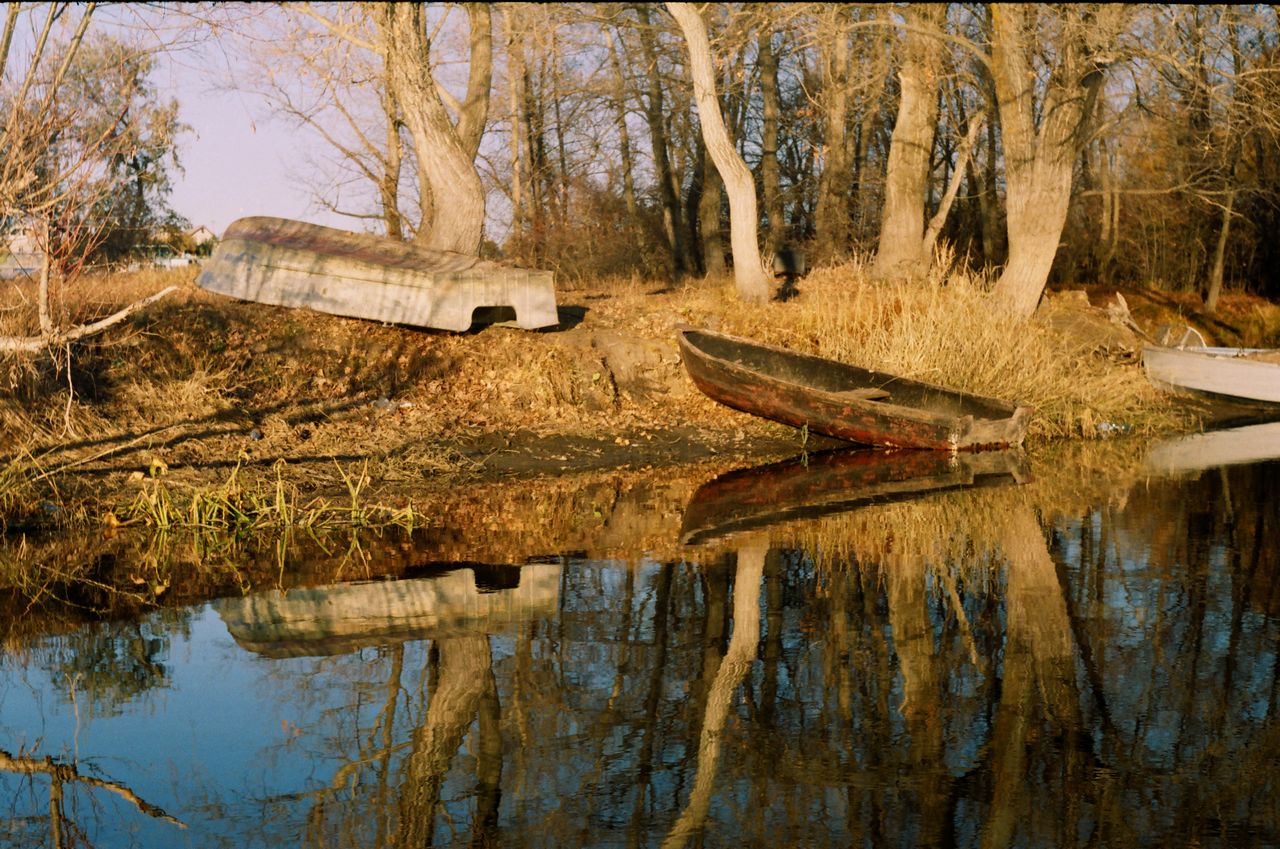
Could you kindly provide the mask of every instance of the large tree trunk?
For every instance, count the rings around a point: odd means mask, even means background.
[[[422,222],[415,241],[429,248],[477,255],[481,243],[485,214],[485,198],[482,184],[473,159],[452,123],[442,102],[430,69],[429,45],[419,4],[396,3],[385,24],[388,28],[386,42],[391,83],[414,144],[419,166],[433,200],[431,218]]]
[[[682,3],[668,3],[667,7],[685,35],[702,135],[708,150],[723,181],[729,199],[731,242],[736,287],[740,298],[749,301],[765,301],[769,295],[770,281],[763,270],[757,238],[758,213],[754,181],[751,172],[739,154],[725,126],[716,89],[710,44],[705,26],[695,5]]]
[[[885,279],[914,276],[927,270],[930,258],[924,249],[925,202],[938,109],[938,79],[941,66],[941,27],[946,7],[933,4],[908,6],[906,21],[911,28],[905,40],[905,52],[899,72],[901,96],[889,153],[879,243],[872,276]],[[937,36],[921,31],[937,30]]]
[[[1028,318],[1037,306],[1051,270],[1068,211],[1075,160],[1082,143],[1083,130],[1104,77],[1101,69],[1091,62],[1081,41],[1088,13],[1075,6],[1059,12],[1061,28],[1055,48],[1058,57],[1047,82],[1042,102],[1037,110],[1034,73],[1030,56],[1044,47],[1035,37],[1035,22],[1041,7],[997,4],[992,7],[992,46],[991,67],[999,108],[1006,167],[1009,259],[993,291],[1014,313]]]
[[[762,191],[768,224],[766,235],[766,249],[772,255],[783,245],[786,238],[779,163],[777,158],[781,107],[779,94],[777,57],[772,48],[772,30],[764,27],[758,37],[758,60],[761,83],[762,105],[762,156],[760,168]]]
[[[848,74],[850,59],[850,27],[847,10],[834,6],[831,11],[829,39],[822,39],[823,65],[824,136],[823,141],[824,164],[819,180],[815,211],[816,253],[820,259],[849,251],[852,237],[848,195],[851,183],[851,160],[846,128],[849,96]]]
[[[702,244],[703,269],[707,277],[722,277],[726,271],[724,247],[721,229],[721,206],[723,194],[723,182],[708,149],[702,145],[702,181],[698,209],[698,221]]]

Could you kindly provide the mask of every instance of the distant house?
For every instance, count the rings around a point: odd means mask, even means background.
[[[186,232],[185,237],[193,246],[198,248],[217,240],[217,235],[206,226],[200,225]]]
[[[15,221],[3,230],[3,234],[0,238],[4,247],[10,252],[16,254],[33,253],[37,254],[42,252],[39,245],[37,228],[35,222]]]
[[[4,225],[0,232],[0,279],[7,279],[34,274],[43,266],[44,253],[40,245],[37,227],[34,222],[17,219],[11,219],[6,223],[0,220]]]

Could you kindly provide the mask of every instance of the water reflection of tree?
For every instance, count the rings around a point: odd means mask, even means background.
[[[865,509],[806,531],[778,530],[771,551],[754,548],[679,562],[574,561],[565,569],[558,618],[522,624],[513,635],[456,635],[379,651],[377,658],[319,662],[297,676],[348,675],[350,687],[301,731],[317,758],[341,761],[330,784],[305,796],[315,845],[628,845],[684,844],[929,846],[1140,846],[1176,843],[1267,845],[1280,835],[1280,809],[1272,785],[1280,744],[1277,730],[1280,554],[1275,547],[1279,485],[1265,476],[1236,472],[1131,491],[1127,503],[1056,513],[1031,489],[965,494]]]
[[[84,700],[93,715],[113,715],[119,713],[124,705],[150,690],[168,685],[169,673],[165,663],[174,634],[171,627],[185,628],[185,621],[165,622],[166,617],[157,615],[153,619],[94,623],[58,639],[55,643],[33,653],[33,659],[55,679],[70,682],[70,696]]]
[[[661,845],[664,849],[679,849],[703,828],[714,791],[725,725],[735,693],[748,672],[756,654],[760,634],[759,611],[760,585],[768,548],[767,538],[751,540],[738,546],[734,585],[732,636],[725,654],[716,664],[716,672],[707,689],[705,711],[699,735],[696,769],[688,802]]]
[[[476,810],[472,818],[472,845],[487,845],[496,824],[502,769],[502,744],[499,730],[500,708],[492,667],[491,645],[487,636],[480,634],[438,639],[432,645],[431,660],[434,671],[430,686],[430,698],[424,721],[414,731],[400,782],[398,832],[394,844],[402,847],[433,845],[443,783],[468,728],[479,717],[476,765]]]
[[[1087,659],[1086,674],[1094,693],[1087,702],[1105,731],[1099,753],[1115,776],[1100,827],[1133,843],[1138,835],[1167,835],[1174,840],[1215,840],[1228,833],[1234,845],[1268,845],[1280,838],[1280,811],[1269,787],[1280,750],[1275,721],[1280,672],[1277,662],[1276,582],[1280,577],[1280,553],[1275,544],[1280,493],[1274,465],[1207,472],[1178,482],[1134,489],[1124,509],[1096,510],[1056,527],[1052,544],[1068,575],[1074,623]]]
[[[55,849],[80,845],[92,845],[85,828],[79,823],[75,814],[78,807],[73,801],[77,788],[112,794],[128,803],[143,814],[183,829],[184,824],[158,807],[144,800],[125,784],[82,773],[78,764],[58,761],[51,757],[36,757],[0,751],[0,772],[22,776],[33,782],[41,778],[48,781],[48,830],[49,844]]]
[[[21,648],[0,654],[0,666],[26,667],[44,670],[52,680],[65,684],[61,697],[79,704],[85,718],[119,715],[130,704],[154,689],[168,687],[170,675],[167,663],[172,641],[186,637],[189,630],[189,615],[187,611],[164,610],[144,619],[125,619],[84,623],[64,634],[42,638],[25,637],[20,641]]]

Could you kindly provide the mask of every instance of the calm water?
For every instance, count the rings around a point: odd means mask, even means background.
[[[404,579],[261,591],[109,622],[53,621],[39,634],[8,638],[0,661],[0,845],[8,847],[829,846],[1280,846],[1280,530],[1280,466],[1273,461],[1178,472],[1179,458],[1153,455],[1152,466],[1170,470],[1107,487],[1050,485],[1014,464],[941,469],[906,461],[779,467],[724,478],[692,499],[681,533],[698,541],[675,558],[551,556],[512,570],[435,563]]]

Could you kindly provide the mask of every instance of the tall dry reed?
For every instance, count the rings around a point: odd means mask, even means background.
[[[1033,319],[1024,321],[1007,312],[990,294],[988,281],[963,271],[941,272],[917,281],[885,283],[870,280],[864,261],[856,260],[842,265],[817,269],[801,284],[801,296],[792,301],[755,307],[725,307],[723,327],[727,330],[875,370],[1032,406],[1037,410],[1029,432],[1034,437],[1100,436],[1111,432],[1110,423],[1135,432],[1154,432],[1185,424],[1165,399],[1150,386],[1138,362],[1120,363],[1099,354],[1080,341]]]

